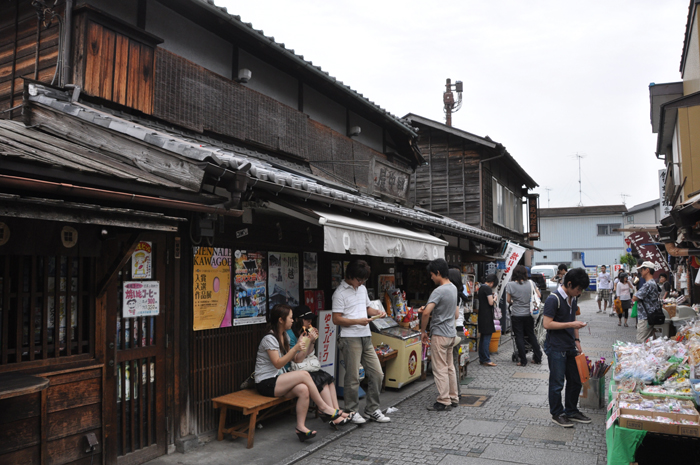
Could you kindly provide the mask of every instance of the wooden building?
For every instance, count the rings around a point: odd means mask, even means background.
[[[529,246],[529,232],[523,229],[523,206],[528,196],[528,191],[539,186],[500,143],[414,114],[408,114],[403,118],[418,130],[419,136],[418,144],[427,164],[417,169],[411,185],[410,199],[419,206],[462,222],[499,235],[503,238]],[[486,249],[477,243],[469,249],[472,253]]]
[[[217,430],[217,416],[210,399],[236,390],[253,369],[256,349],[265,329],[266,302],[280,298],[300,304],[308,291],[322,308],[329,305],[337,269],[353,256],[370,260],[375,275],[395,269],[398,285],[427,286],[417,273],[428,260],[445,256],[449,237],[498,250],[502,236],[413,205],[408,193],[414,170],[424,162],[412,127],[208,0],[59,1],[57,5],[27,0],[1,0],[0,5],[0,387],[0,463],[142,463],[169,450],[184,450]],[[212,322],[199,314],[201,253],[216,254],[229,269],[227,290],[232,302],[222,319]],[[131,289],[148,289],[152,314],[134,315]],[[283,259],[297,280],[278,288],[268,272]],[[250,267],[265,290],[251,293],[234,271]],[[304,283],[302,262],[316,270]],[[24,391],[9,388],[22,381]]]

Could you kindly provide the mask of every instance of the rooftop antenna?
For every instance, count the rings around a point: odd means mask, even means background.
[[[458,111],[462,105],[462,99],[463,85],[462,81],[457,81],[453,85],[450,78],[446,79],[445,91],[443,95],[444,111],[446,115],[446,125],[452,127],[452,121],[451,117],[452,113]],[[452,90],[453,88],[457,92],[458,98],[456,103]]]
[[[550,199],[549,192],[553,190],[553,189],[544,187],[547,192],[547,208],[551,207],[550,206]]]
[[[626,205],[626,200],[624,200],[628,197],[630,197],[630,195],[623,193],[621,193],[620,196],[621,196],[623,205]]]
[[[583,206],[582,199],[582,192],[581,171],[581,159],[585,158],[585,155],[580,154],[576,152],[575,156],[578,160],[578,167],[579,177],[578,181],[579,185],[579,203],[578,205],[579,207]]]

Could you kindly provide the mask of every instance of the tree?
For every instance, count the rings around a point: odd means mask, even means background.
[[[637,260],[631,253],[621,254],[619,261],[622,264],[627,264],[629,268],[629,270],[632,270],[632,267],[636,266]]]

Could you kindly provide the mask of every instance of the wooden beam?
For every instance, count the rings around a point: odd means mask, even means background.
[[[112,264],[107,269],[107,275],[97,287],[98,291],[96,295],[96,299],[100,299],[105,292],[112,281],[117,277],[118,273],[121,269],[131,257],[132,254],[135,250],[143,235],[140,231],[132,234],[128,240],[127,240]]]

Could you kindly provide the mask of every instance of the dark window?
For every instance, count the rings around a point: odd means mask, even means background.
[[[598,236],[620,235],[622,233],[618,231],[612,231],[615,229],[620,229],[622,224],[598,224],[597,227],[598,232]]]
[[[577,261],[581,261],[582,259],[582,252],[580,252],[572,251],[572,260]]]

